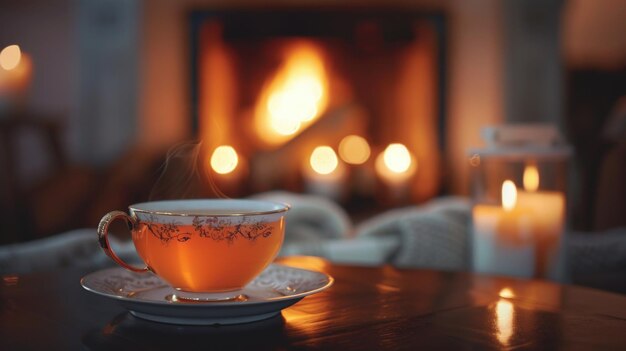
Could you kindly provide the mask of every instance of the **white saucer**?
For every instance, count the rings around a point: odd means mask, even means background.
[[[252,322],[272,317],[279,314],[281,310],[294,304],[306,296],[325,290],[333,284],[333,278],[324,273],[276,264],[272,264],[241,292],[247,296],[247,301],[209,302],[171,302],[171,296],[177,292],[152,273],[134,273],[119,267],[112,268],[90,273],[81,279],[81,284],[87,291],[116,300],[134,316],[153,321],[174,324],[201,325],[214,324],[231,324]]]

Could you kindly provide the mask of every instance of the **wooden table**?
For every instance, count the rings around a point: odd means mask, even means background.
[[[79,286],[79,278],[87,272],[76,270],[18,276],[3,276],[0,289],[0,350],[103,349],[128,350],[238,349],[243,350],[276,349],[371,350],[490,349],[555,349],[626,350],[626,296],[573,286],[563,286],[541,281],[533,281],[438,271],[397,269],[389,266],[370,268],[334,265],[318,258],[296,257],[281,260],[286,264],[325,271],[336,278],[336,284],[327,291],[307,298],[283,312],[281,316],[260,322],[231,326],[176,326],[145,321],[132,316],[112,301],[86,292]]]

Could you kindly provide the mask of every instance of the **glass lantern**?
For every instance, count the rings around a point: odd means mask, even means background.
[[[469,151],[469,161],[472,172],[471,188],[473,201],[472,216],[472,259],[474,271],[482,273],[513,276],[527,278],[544,278],[562,281],[564,277],[562,248],[564,244],[564,230],[566,225],[568,162],[571,152],[570,147],[564,144],[558,130],[552,126],[524,125],[484,128],[483,134],[487,147]]]

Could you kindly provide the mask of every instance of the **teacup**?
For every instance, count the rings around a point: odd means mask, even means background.
[[[103,217],[98,227],[99,242],[105,253],[124,268],[137,272],[151,271],[178,291],[175,296],[180,299],[207,300],[226,300],[238,297],[237,293],[265,269],[278,254],[284,239],[284,217],[290,205],[258,200],[240,200],[211,199],[207,200],[180,200],[147,202],[129,206],[129,214],[119,211],[112,211]],[[108,240],[108,226],[116,219],[125,220],[129,225],[136,251],[146,266],[141,268],[131,266],[119,258],[110,247]]]

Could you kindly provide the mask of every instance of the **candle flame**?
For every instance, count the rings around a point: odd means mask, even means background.
[[[536,166],[531,164],[526,166],[524,170],[523,177],[523,181],[524,189],[531,192],[537,191],[539,187],[539,174],[538,170]]]
[[[517,190],[515,184],[510,180],[505,180],[502,185],[502,205],[505,210],[509,211],[514,208],[517,200]]]
[[[211,166],[214,171],[219,174],[227,174],[232,172],[237,167],[239,159],[237,153],[233,147],[228,145],[223,145],[216,148],[212,154],[210,161]]]
[[[18,66],[21,60],[21,51],[19,45],[9,45],[3,49],[0,53],[0,67],[8,71],[12,70]]]
[[[409,151],[404,144],[397,143],[392,144],[388,145],[383,154],[384,163],[388,169],[395,173],[405,173],[411,167],[412,159],[411,155]]]
[[[312,168],[316,173],[324,175],[332,173],[338,166],[338,160],[337,156],[335,152],[331,147],[327,146],[319,146],[315,148],[310,157],[310,164]]]
[[[339,155],[343,161],[349,164],[357,165],[365,163],[369,159],[371,151],[368,142],[362,137],[355,135],[348,135],[342,139],[339,145]]]

